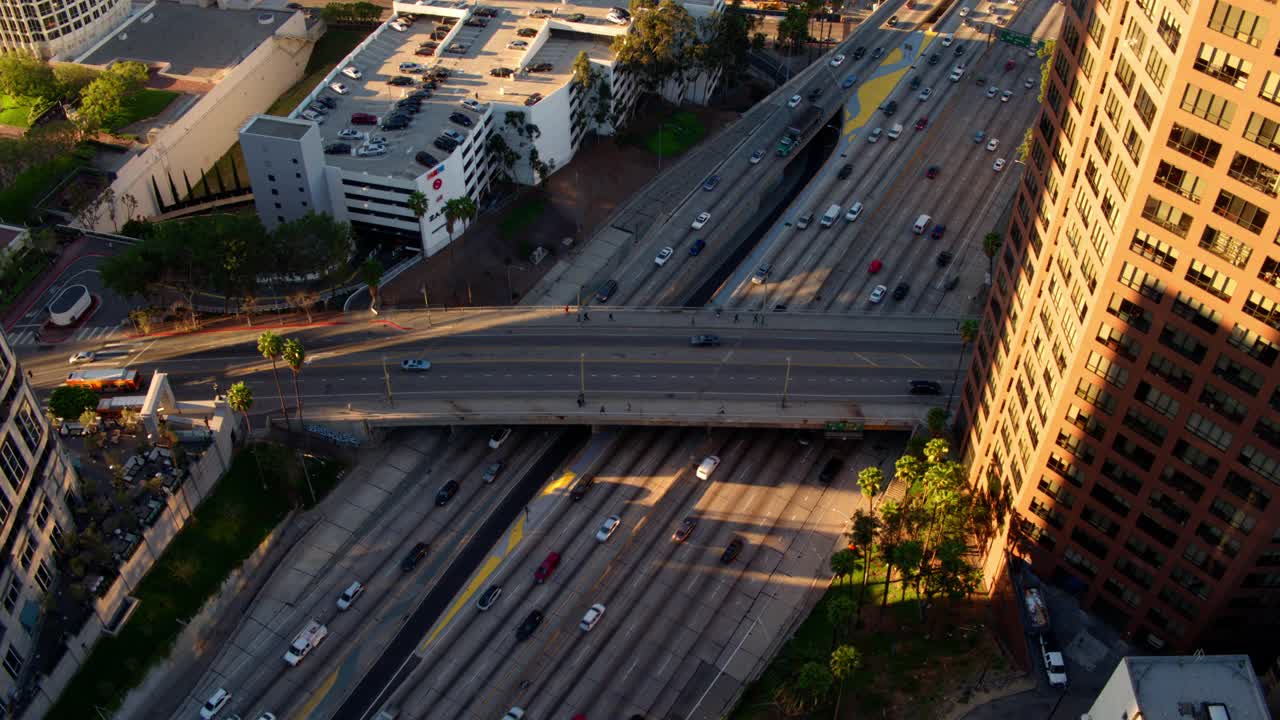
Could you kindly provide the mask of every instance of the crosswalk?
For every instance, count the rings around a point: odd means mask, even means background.
[[[112,339],[121,334],[119,326],[109,325],[111,326],[88,326],[78,329],[72,337],[62,342],[73,343],[80,343],[92,341],[104,341]],[[38,342],[35,335],[35,329],[25,329],[8,334],[9,343],[13,346],[34,345]]]

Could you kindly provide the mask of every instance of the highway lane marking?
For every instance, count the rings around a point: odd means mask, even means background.
[[[301,717],[308,717],[323,700],[326,699],[333,686],[338,678],[339,670],[335,669],[321,684],[311,695],[307,703],[305,703],[301,709]]]
[[[486,557],[485,563],[473,577],[471,582],[458,597],[442,618],[437,621],[435,628],[422,643],[416,652],[422,658],[431,644],[470,600],[479,589],[488,579],[506,557],[491,554]]]

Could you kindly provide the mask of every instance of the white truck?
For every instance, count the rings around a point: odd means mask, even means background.
[[[827,210],[822,217],[820,222],[822,227],[831,227],[834,223],[842,214],[842,207],[833,203]]]
[[[294,639],[289,649],[284,656],[284,661],[291,666],[295,666],[312,650],[320,645],[329,633],[328,628],[317,620],[311,619]]]
[[[1046,635],[1040,635],[1039,641],[1046,673],[1050,686],[1056,688],[1066,688],[1068,683],[1064,658],[1062,653],[1051,640],[1046,639]]]

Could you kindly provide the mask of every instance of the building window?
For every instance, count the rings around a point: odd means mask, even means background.
[[[1280,353],[1280,348],[1276,344],[1257,333],[1236,323],[1228,339],[1228,344],[1243,352],[1268,367],[1272,367]]]
[[[1225,129],[1229,128],[1235,112],[1235,104],[1218,96],[1207,90],[1188,84],[1185,88],[1180,106],[1182,110],[1215,124]]]
[[[1269,214],[1257,206],[1222,189],[1217,198],[1213,209],[1214,213],[1219,215],[1254,233],[1260,233],[1269,218]]]
[[[1174,123],[1171,129],[1167,145],[1189,157],[1210,166],[1215,164],[1221,150],[1221,144],[1190,129]],[[1277,149],[1280,149],[1280,144],[1276,144]],[[1276,128],[1280,132],[1280,125]]]
[[[1158,303],[1163,299],[1165,285],[1159,278],[1149,274],[1137,267],[1126,262],[1122,266],[1122,270],[1118,279],[1122,284],[1135,290],[1144,296]]]
[[[1251,291],[1243,307],[1245,313],[1263,322],[1273,328],[1280,330],[1280,308],[1275,301],[1255,291]]]
[[[1260,47],[1261,38],[1266,34],[1268,24],[1266,20],[1253,13],[1236,7],[1222,0],[1217,0],[1208,23],[1209,28],[1225,35],[1246,43],[1254,47]]]
[[[1198,244],[1200,248],[1205,249],[1236,267],[1243,268],[1247,263],[1252,253],[1252,248],[1229,235],[1207,225]]]
[[[11,643],[6,650],[4,662],[4,667],[13,680],[18,680],[21,674],[24,661],[21,655],[15,651]]]
[[[1280,174],[1275,169],[1248,156],[1238,152],[1234,155],[1228,171],[1229,176],[1271,197],[1277,197],[1277,193],[1280,188]]]
[[[30,403],[24,400],[17,416],[18,425],[29,447],[34,451],[39,448],[42,434],[42,424],[33,411]]]
[[[1251,113],[1243,135],[1246,139],[1272,151],[1280,152],[1280,123],[1257,113]]]
[[[1145,127],[1150,129],[1157,108],[1153,100],[1143,87],[1139,86],[1137,95],[1135,101],[1135,108]]]
[[[1166,88],[1168,68],[1167,64],[1160,56],[1153,46],[1148,53],[1145,69],[1148,75],[1152,80],[1158,90],[1163,93]]]
[[[35,574],[35,579],[43,592],[48,592],[51,586],[53,578],[45,559],[41,558],[38,563]]]
[[[3,606],[7,612],[11,613],[15,610],[17,603],[20,598],[23,586],[19,578],[15,575],[11,579],[3,597]]]
[[[10,434],[5,436],[3,443],[0,443],[0,463],[2,463],[11,487],[16,491],[20,489],[26,476],[29,466]]]
[[[1190,321],[1198,328],[1210,334],[1216,333],[1219,327],[1221,316],[1218,312],[1193,296],[1184,293],[1179,291],[1171,308],[1174,314]]]
[[[0,526],[5,522],[12,511],[12,504],[6,492],[2,489],[0,489]]]
[[[1193,377],[1190,372],[1180,366],[1159,352],[1154,352],[1149,359],[1147,369],[1167,382],[1174,388],[1184,392],[1190,387]]]
[[[48,497],[42,493],[39,501],[36,512],[34,516],[36,526],[43,530],[49,519],[51,512]]]
[[[1125,57],[1122,55],[1117,57],[1115,68],[1115,76],[1117,81],[1124,90],[1126,95],[1130,94],[1135,81],[1136,76],[1135,72],[1129,64]]]
[[[1268,101],[1274,104],[1280,105],[1280,74],[1268,71],[1265,76],[1262,86],[1259,91],[1259,97]]]
[[[1201,194],[1203,185],[1199,176],[1188,172],[1179,167],[1164,160],[1160,160],[1154,179],[1157,184],[1183,197],[1198,203],[1201,199]]]
[[[1194,221],[1194,217],[1178,208],[1152,196],[1148,196],[1144,204],[1142,216],[1149,221],[1182,238],[1186,237],[1190,227]]]
[[[1179,412],[1180,404],[1176,399],[1145,382],[1140,382],[1134,395],[1138,400],[1163,415],[1170,418],[1175,417]]]
[[[1188,417],[1185,424],[1186,429],[1220,450],[1224,450],[1228,448],[1233,440],[1234,435],[1211,420],[1193,411]]]
[[[1252,63],[1206,43],[1201,43],[1197,57],[1193,64],[1194,69],[1239,89],[1244,89],[1252,70]]]
[[[1209,292],[1218,298],[1229,301],[1236,287],[1236,281],[1221,273],[1214,268],[1194,258],[1186,271],[1185,278],[1194,285]]]
[[[1165,8],[1157,25],[1157,34],[1165,43],[1172,52],[1176,53],[1178,49],[1183,31],[1181,25],[1168,8]]]
[[[1239,454],[1238,460],[1247,467],[1273,483],[1280,484],[1280,462],[1264,453],[1252,445],[1246,445]]]

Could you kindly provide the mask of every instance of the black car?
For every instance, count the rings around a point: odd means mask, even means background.
[[[941,395],[943,389],[941,383],[935,381],[917,380],[910,381],[910,390],[911,394],[933,395]]]
[[[529,638],[534,633],[541,623],[544,617],[542,611],[534,609],[516,629],[516,637],[517,641],[523,641]]]
[[[461,126],[469,128],[474,125],[474,121],[470,116],[456,111],[449,116],[449,120]]]
[[[526,67],[524,72],[530,73],[549,72],[553,70],[553,65],[550,63],[537,63]]]
[[[401,118],[389,119],[384,120],[380,126],[383,130],[396,130],[408,128],[408,120]]]
[[[494,8],[488,7],[479,7],[474,11],[474,15],[489,18],[495,17],[498,15],[498,11]]]
[[[598,290],[595,296],[596,301],[600,303],[606,303],[618,289],[618,284],[616,280],[610,279],[603,284]]]
[[[843,165],[838,174],[838,178],[842,180],[850,177],[852,172],[853,168],[851,164]]]
[[[930,55],[928,61],[928,65],[933,66],[938,64],[941,59],[939,54],[934,53]]]
[[[514,69],[503,67],[494,67],[489,72],[490,75],[496,77],[509,77],[514,74]]]
[[[886,116],[891,116],[895,114],[898,107],[897,101],[889,101],[884,107],[884,112]]]
[[[534,92],[525,99],[524,104],[526,106],[531,106],[537,104],[543,97],[541,93]]]
[[[448,138],[442,136],[436,138],[433,142],[433,146],[447,153],[452,153],[458,145]]]
[[[910,89],[915,90],[919,88],[921,84],[921,78],[918,76],[916,76],[911,79],[910,84]]]
[[[872,57],[873,59],[877,59],[883,56],[885,52],[882,47],[878,47],[873,50]]]
[[[723,552],[720,558],[721,563],[726,564],[732,563],[741,552],[744,546],[744,541],[740,538],[734,538],[729,544]]]
[[[712,334],[701,334],[690,337],[690,345],[696,347],[712,347],[719,346],[721,342],[720,338],[716,335]]]
[[[526,38],[535,37],[538,32],[535,28],[529,28],[520,28],[517,32],[517,36],[522,38]]]
[[[899,283],[894,289],[892,293],[893,300],[902,300],[908,295],[910,288],[909,284],[905,283]]]
[[[336,100],[332,97],[325,95],[327,96],[321,96],[317,98],[317,102],[327,108],[332,109],[336,108],[337,104]]]
[[[853,60],[858,60],[864,57],[866,53],[866,49],[865,46],[859,46],[854,50],[853,55]]]
[[[568,22],[581,22],[585,19],[585,15],[581,13],[575,13],[565,16],[564,20]]]
[[[388,84],[394,86],[412,86],[415,82],[413,78],[408,76],[397,76],[388,80]]]
[[[580,478],[572,487],[570,491],[570,499],[575,502],[582,500],[593,485],[595,478],[594,474],[589,474],[584,477]]]
[[[465,25],[473,27],[487,27],[488,21],[485,17],[472,17],[464,22]]]
[[[431,97],[431,93],[427,90],[420,89],[409,94],[405,99],[408,100],[413,100],[422,101]]]
[[[414,569],[421,559],[425,557],[429,550],[429,544],[422,542],[415,544],[401,563],[401,568],[403,572],[408,572]]]
[[[492,607],[502,593],[502,586],[495,585],[490,587],[477,599],[477,609],[481,611],[486,611]]]
[[[439,164],[440,161],[432,155],[422,150],[415,155],[415,161],[424,166],[430,168],[434,167]]]
[[[435,498],[435,502],[436,506],[444,506],[454,497],[460,488],[460,484],[455,480],[450,480],[443,485],[438,491]]]
[[[962,56],[965,50],[963,45],[957,45],[954,52],[956,56]]]
[[[818,476],[818,481],[825,485],[829,485],[837,476],[843,468],[843,461],[834,457],[829,459],[820,472]]]
[[[402,123],[405,127],[410,123],[412,119],[410,115],[397,109],[387,116],[384,121],[388,123]]]
[[[396,111],[401,111],[410,115],[417,115],[421,110],[421,104],[416,102],[397,104]]]
[[[936,259],[936,263],[938,267],[944,267],[950,263],[954,257],[952,253],[947,251],[944,251],[939,253]]]
[[[809,92],[808,97],[809,101],[813,102],[819,99],[823,95],[824,89],[821,87],[815,87]]]
[[[890,27],[896,27],[898,23],[898,18],[895,14],[888,19],[887,24]]]
[[[332,143],[325,146],[324,151],[325,154],[349,154],[351,151],[351,145],[344,143]]]

